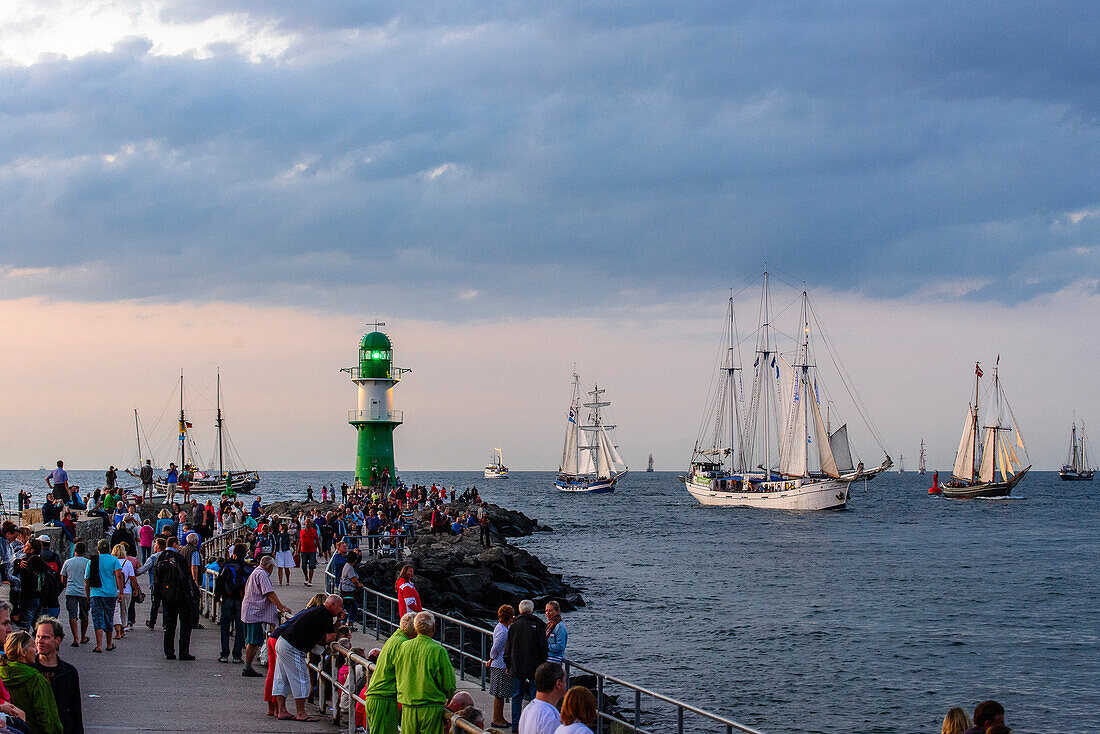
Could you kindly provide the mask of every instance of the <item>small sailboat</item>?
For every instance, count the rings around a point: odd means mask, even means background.
[[[494,448],[493,453],[489,462],[484,468],[484,478],[499,478],[503,479],[508,477],[508,468],[503,464],[502,457],[502,453],[500,448]]]
[[[742,384],[732,294],[728,302],[726,338],[722,347],[720,375],[701,434],[694,446],[689,472],[680,478],[689,493],[703,505],[760,507],[789,510],[820,510],[845,508],[851,482],[882,473],[893,464],[889,456],[876,469],[866,470],[862,461],[853,466],[846,422],[834,431],[822,415],[821,402],[829,397],[820,381],[811,333],[811,322],[823,333],[805,288],[802,292],[799,337],[792,365],[778,349],[773,333],[768,274],[765,270],[755,359],[751,373],[751,389],[747,394]],[[882,444],[858,398],[855,405],[881,448]],[[845,378],[846,370],[837,369],[850,395],[856,394]],[[827,351],[837,361],[831,345]]]
[[[654,472],[654,458],[651,453],[648,458],[647,469],[646,467],[646,472]]]
[[[922,437],[920,444],[920,449],[917,475],[922,475],[926,474],[926,457],[925,442]]]
[[[627,472],[627,466],[621,457],[612,437],[615,426],[604,423],[601,410],[611,405],[600,397],[606,391],[594,385],[592,390],[582,391],[579,375],[573,374],[573,387],[562,457],[555,485],[559,490],[570,492],[601,493],[613,492],[615,483]],[[582,403],[582,393],[591,396],[591,401]]]
[[[904,455],[899,452],[899,456],[898,467],[897,471],[900,475],[905,473],[904,466]]]
[[[986,406],[989,416],[987,425],[982,426],[979,417],[980,380],[983,376],[980,363],[976,363],[974,399],[968,409],[951,479],[940,486],[945,498],[1007,497],[1032,467],[1021,434],[999,378],[999,355],[993,374],[993,383]]]
[[[1063,481],[1092,481],[1096,468],[1091,465],[1087,452],[1085,429],[1083,420],[1079,431],[1075,418],[1071,427],[1069,455],[1066,463],[1061,468],[1059,475]]]

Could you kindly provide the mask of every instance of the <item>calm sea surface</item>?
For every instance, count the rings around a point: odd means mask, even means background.
[[[891,474],[854,488],[847,512],[800,514],[744,509],[701,508],[671,473],[629,473],[612,496],[559,494],[547,472],[514,473],[508,480],[484,480],[478,472],[407,472],[405,480],[478,487],[489,500],[534,516],[557,531],[518,541],[583,589],[589,607],[567,615],[570,657],[770,732],[937,732],[946,709],[991,697],[1004,703],[1014,732],[1100,732],[1100,483],[1061,483],[1055,473],[1033,473],[1008,500],[948,501],[925,494],[931,477]],[[306,483],[341,482],[349,476],[325,472],[270,472],[261,485],[265,501],[303,495]],[[0,490],[10,506],[20,486],[29,486],[39,500],[44,472],[0,471]],[[102,473],[71,472],[85,488],[102,479]]]

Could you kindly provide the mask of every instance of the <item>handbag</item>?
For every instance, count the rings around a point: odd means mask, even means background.
[[[146,597],[145,593],[142,589],[138,587],[134,587],[132,598],[135,603],[139,604],[144,602]]]

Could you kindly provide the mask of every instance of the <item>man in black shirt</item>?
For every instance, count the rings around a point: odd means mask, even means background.
[[[272,690],[277,708],[277,718],[310,721],[315,720],[305,714],[305,703],[310,691],[309,671],[306,662],[306,655],[315,646],[329,644],[336,639],[334,620],[343,617],[343,604],[340,596],[329,595],[323,606],[304,610],[290,623],[276,643],[276,659]],[[296,713],[292,716],[287,709],[285,699],[289,696],[295,699]]]
[[[230,631],[235,630],[233,650],[233,662],[243,663],[242,656],[245,640],[243,625],[241,619],[241,609],[245,586],[249,576],[254,569],[246,564],[247,544],[237,542],[232,549],[232,556],[220,571],[215,584],[215,603],[221,602],[220,622],[221,632],[221,654],[217,661],[224,663],[229,662],[230,648]]]
[[[195,660],[189,649],[191,632],[195,622],[193,611],[199,592],[191,576],[187,561],[178,554],[179,543],[177,538],[170,538],[168,542],[169,546],[160,556],[154,569],[154,595],[162,604],[164,633],[163,646],[166,659],[175,660],[175,634],[178,621],[180,631],[179,636],[179,659],[185,661]]]
[[[84,730],[82,718],[81,698],[78,671],[74,666],[61,660],[57,653],[64,636],[62,625],[55,618],[45,617],[39,620],[36,626],[35,637],[37,657],[33,667],[42,673],[51,686],[64,734],[83,734]]]
[[[519,615],[515,617],[509,628],[504,653],[504,662],[513,680],[512,716],[513,726],[518,726],[524,698],[533,699],[535,695],[534,674],[539,665],[547,661],[548,651],[545,623],[534,615],[534,606],[532,600],[522,600],[518,606]]]

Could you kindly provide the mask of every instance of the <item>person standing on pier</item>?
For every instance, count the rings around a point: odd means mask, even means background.
[[[508,630],[516,613],[511,605],[506,604],[499,607],[498,612],[498,622],[493,631],[490,658],[484,663],[490,667],[490,677],[489,692],[493,699],[494,706],[492,723],[492,727],[501,728],[511,725],[504,720],[504,701],[512,697],[513,685],[504,662],[504,651],[508,635]]]
[[[429,612],[420,612],[415,616],[414,625],[417,637],[403,644],[397,649],[394,664],[397,689],[397,700],[401,707],[401,731],[413,734],[444,734],[444,709],[457,687],[454,670],[447,651],[440,643],[433,639],[435,628],[435,617]]]
[[[175,641],[177,623],[179,628],[179,660],[192,661],[196,659],[190,652],[190,637],[194,625],[193,608],[198,596],[198,589],[191,575],[188,561],[178,553],[178,539],[170,538],[166,549],[158,559],[154,574],[156,594],[160,601],[163,609],[163,648],[166,659],[176,660]]]
[[[89,601],[84,592],[84,581],[89,561],[85,556],[86,546],[83,541],[78,541],[74,548],[74,556],[65,561],[61,569],[62,580],[65,585],[65,600],[69,623],[73,638],[72,647],[78,647],[81,642],[88,643],[87,631],[89,624]]]
[[[104,636],[106,639],[106,649],[110,651],[116,649],[111,643],[112,639],[114,606],[121,600],[121,590],[123,586],[123,576],[120,562],[110,552],[109,540],[100,539],[97,546],[99,554],[91,559],[85,572],[85,596],[90,597],[92,624],[95,630],[96,646],[92,652],[103,652]]]
[[[423,610],[419,595],[413,584],[414,570],[411,565],[404,565],[401,570],[395,584],[396,593],[398,598],[399,617],[409,612],[419,612]]]
[[[70,494],[68,486],[68,477],[67,473],[64,469],[62,460],[56,461],[56,469],[46,476],[45,480],[47,485],[50,489],[53,497],[67,503],[70,501]]]
[[[337,636],[334,621],[343,615],[342,599],[336,595],[328,595],[323,606],[305,611],[290,624],[276,643],[276,658],[272,694],[276,702],[277,712],[276,717],[281,720],[316,721],[315,717],[306,715],[305,704],[311,688],[307,656],[308,652],[318,645],[327,645],[335,640]],[[287,695],[294,699],[296,711],[293,717],[287,709],[286,702]]]
[[[245,641],[241,613],[245,586],[252,570],[245,562],[248,547],[243,543],[238,543],[233,546],[231,557],[220,571],[214,588],[215,604],[220,603],[221,654],[217,661],[221,663],[228,663],[230,652],[230,630],[235,632],[233,647],[233,663],[243,663],[242,657]]]
[[[319,538],[316,526],[312,519],[308,519],[303,523],[299,536],[299,550],[301,567],[305,586],[311,587],[316,566]]]
[[[360,697],[364,698],[363,711],[369,732],[373,734],[398,734],[399,715],[397,704],[397,684],[394,663],[398,649],[405,642],[416,637],[415,624],[416,613],[409,612],[401,617],[399,627],[389,637],[378,656],[374,670]]]
[[[515,617],[509,629],[504,655],[504,661],[513,679],[512,720],[513,731],[517,731],[524,698],[532,700],[535,695],[534,674],[537,668],[547,660],[548,652],[546,636],[546,626],[534,613],[534,603],[530,600],[522,600],[518,605],[519,615]]]
[[[547,626],[546,630],[547,638],[548,661],[563,664],[568,637],[567,631],[562,619],[559,602],[551,600],[546,603],[544,612],[547,620]]]
[[[141,468],[140,473],[140,478],[142,485],[142,500],[148,499],[152,501],[153,495],[153,488],[154,472],[151,464],[151,460],[147,459],[145,463]]]
[[[78,671],[74,666],[60,659],[58,651],[64,637],[62,625],[55,618],[43,617],[37,622],[34,639],[37,655],[33,667],[43,675],[51,687],[64,734],[83,734],[82,706]]]
[[[241,605],[241,619],[244,626],[245,654],[245,662],[242,677],[260,677],[264,676],[251,666],[261,644],[265,644],[267,637],[264,626],[269,625],[274,626],[278,624],[278,611],[288,614],[292,611],[279,600],[272,584],[270,574],[275,565],[275,560],[265,554],[260,560],[259,566],[251,572],[245,585]]]
[[[166,478],[166,491],[165,500],[166,504],[170,504],[174,502],[176,493],[179,487],[179,471],[174,463],[170,463]]]
[[[517,722],[519,734],[555,734],[561,723],[557,706],[566,692],[564,669],[556,663],[547,662],[540,665],[536,670],[534,676],[536,694],[529,705],[524,709]],[[512,731],[517,731],[515,724]]]

